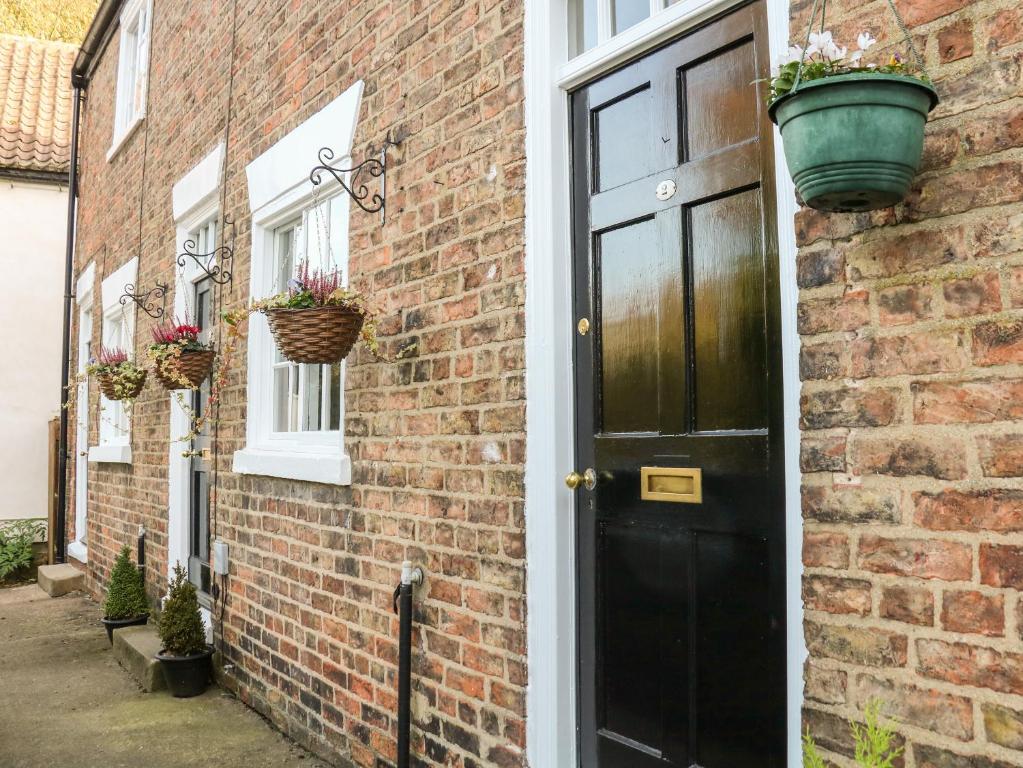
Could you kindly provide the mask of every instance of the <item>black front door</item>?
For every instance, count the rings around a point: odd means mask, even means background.
[[[208,602],[210,589],[210,527],[209,523],[210,495],[209,475],[211,468],[209,427],[205,422],[201,433],[193,439],[190,466],[189,528],[190,548],[188,566],[189,579],[199,590],[201,602]],[[213,289],[212,281],[207,278],[195,284],[196,325],[201,329],[199,340],[205,343],[209,343],[212,323]],[[208,377],[199,389],[189,393],[192,408],[197,419],[203,417],[210,391],[211,382]]]
[[[662,767],[755,768],[785,764],[785,630],[781,367],[771,130],[765,115],[763,86],[753,83],[768,71],[764,1],[731,12],[572,94],[574,240],[578,473],[592,467],[589,483],[578,485],[579,689],[582,766],[605,768]]]

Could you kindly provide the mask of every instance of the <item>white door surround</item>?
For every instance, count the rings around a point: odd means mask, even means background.
[[[561,478],[573,469],[572,275],[568,91],[657,46],[738,3],[734,0],[683,0],[569,61],[569,4],[561,0],[525,0],[526,217],[525,221],[527,442],[525,480],[527,568],[527,757],[532,768],[569,768],[577,765],[574,506],[572,495]],[[775,135],[776,185],[783,349],[787,539],[786,544],[788,765],[799,768],[802,668],[806,655],[802,632],[802,606],[800,594],[802,525],[800,508],[798,335],[795,326],[797,295],[795,268],[795,197],[777,131]],[[788,48],[789,0],[766,0],[772,60]]]
[[[75,510],[75,537],[67,544],[67,554],[83,564],[88,560],[87,542],[88,470],[88,439],[89,383],[86,379],[77,384],[76,401]],[[78,311],[78,332],[77,367],[78,373],[84,373],[90,357],[90,346],[93,329],[92,317],[95,274],[95,263],[91,262],[80,274],[76,284],[75,300]]]

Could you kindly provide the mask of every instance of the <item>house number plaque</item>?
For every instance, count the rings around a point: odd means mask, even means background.
[[[674,196],[677,190],[677,184],[671,179],[661,181],[656,188],[656,196],[659,200],[664,201],[668,200]]]

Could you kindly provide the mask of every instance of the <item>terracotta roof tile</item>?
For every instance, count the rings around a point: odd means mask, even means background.
[[[66,172],[69,165],[72,93],[70,82],[71,69],[78,49],[74,44],[44,41],[0,34],[0,168],[39,171]]]

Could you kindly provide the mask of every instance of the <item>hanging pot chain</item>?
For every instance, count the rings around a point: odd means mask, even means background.
[[[826,8],[827,0],[814,0],[810,16],[805,39],[791,92],[796,92],[800,83],[806,57],[806,51],[809,46],[811,36],[817,14],[818,7],[820,7],[820,31],[824,31]],[[916,65],[924,79],[930,81],[923,58],[913,42],[911,34],[903,18],[896,5],[894,0],[886,0],[904,37],[905,42],[914,59]]]

